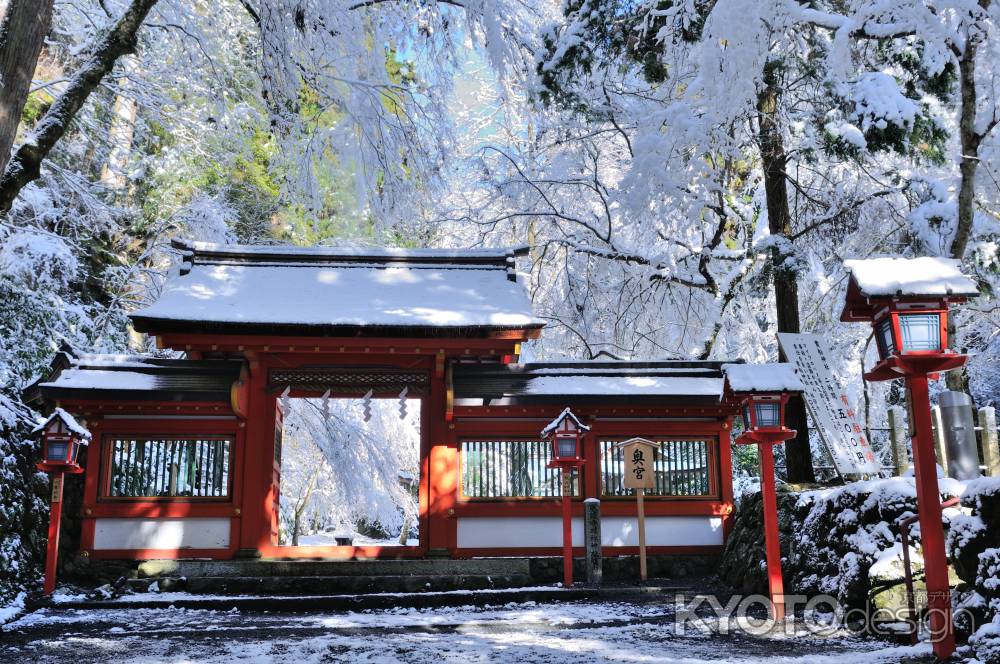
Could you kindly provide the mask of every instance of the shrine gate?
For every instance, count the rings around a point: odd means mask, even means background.
[[[703,361],[518,363],[521,344],[540,335],[545,322],[535,316],[515,270],[516,252],[501,250],[368,250],[195,244],[175,243],[183,259],[154,304],[131,315],[135,330],[154,336],[159,348],[183,352],[183,359],[59,352],[48,374],[27,393],[38,407],[59,405],[84,422],[93,437],[85,463],[81,549],[97,559],[202,558],[345,558],[557,555],[561,550],[560,483],[546,462],[550,451],[538,432],[566,406],[591,426],[584,443],[585,464],[574,483],[574,546],[583,547],[582,500],[601,498],[603,546],[607,555],[636,553],[635,501],[622,485],[623,463],[615,442],[640,435],[659,444],[655,487],[646,493],[647,537],[650,553],[693,553],[721,551],[732,516],[730,429],[736,407],[725,399],[722,363]],[[420,399],[419,545],[415,546],[282,546],[278,539],[282,454],[281,397],[397,397],[405,387],[407,396]],[[198,460],[197,481],[179,493],[178,469],[167,459],[157,484],[127,482],[133,450],[142,448],[144,463],[175,454]]]

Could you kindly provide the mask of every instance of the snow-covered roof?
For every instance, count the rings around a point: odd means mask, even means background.
[[[676,396],[685,395],[714,396],[720,394],[723,382],[721,378],[673,377],[628,376],[544,376],[530,382],[525,393],[531,395],[588,395],[592,396],[609,395],[647,395]]]
[[[39,424],[32,430],[32,434],[36,434],[41,432],[47,428],[49,424],[56,420],[60,420],[68,430],[87,443],[91,438],[91,433],[84,427],[69,413],[61,408],[57,407],[53,411],[43,422]]]
[[[734,392],[802,392],[805,388],[791,363],[741,364],[726,364],[722,367],[729,385]]]
[[[544,438],[560,427],[560,426],[565,419],[571,419],[580,430],[585,432],[590,430],[590,426],[585,424],[567,407],[551,422],[543,428],[540,435]]]
[[[904,258],[888,256],[865,259],[847,260],[843,263],[864,297],[906,296],[975,296],[979,293],[976,283],[962,272],[960,261],[954,259],[935,257]]]
[[[587,402],[630,404],[634,402],[657,402],[717,404],[723,396],[724,377],[719,362],[680,361],[648,362],[602,361],[541,362],[539,363],[512,365],[456,364],[453,369],[455,401],[461,405],[533,403],[558,403],[563,406]]]
[[[535,317],[523,286],[516,282],[513,250],[370,249],[350,250],[324,248],[230,246],[193,244],[182,245],[184,261],[168,280],[157,302],[131,316],[139,331],[195,331],[202,329],[260,332],[327,333],[343,328],[447,329],[538,329],[545,321]]]
[[[27,400],[42,399],[56,400],[63,399],[182,400],[228,401],[232,384],[239,377],[242,365],[239,360],[201,360],[167,359],[136,355],[83,354],[77,355],[62,352],[58,362],[54,362],[50,374],[27,391],[37,394],[26,394]]]

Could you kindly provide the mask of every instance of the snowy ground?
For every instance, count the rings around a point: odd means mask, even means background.
[[[737,629],[722,635],[710,620],[708,632],[691,625],[679,634],[672,604],[657,601],[632,604],[605,602],[523,603],[481,608],[467,607],[314,614],[255,614],[194,609],[40,610],[4,627],[0,640],[0,662],[53,662],[168,662],[172,663],[291,662],[299,664],[318,662],[546,662],[628,662],[694,664],[835,664],[868,664],[931,661],[927,646],[903,647],[841,633],[819,637],[800,630],[794,635],[779,632],[755,636]]]
[[[322,532],[309,535],[300,536],[299,541],[299,546],[334,546],[337,544],[336,539],[336,534],[331,532]],[[380,539],[372,538],[357,534],[352,534],[353,546],[400,546],[398,538]],[[415,538],[408,538],[406,546],[419,546],[419,540]]]

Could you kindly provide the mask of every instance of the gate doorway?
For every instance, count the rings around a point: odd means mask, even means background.
[[[278,546],[318,548],[346,546],[360,548],[415,547],[420,545],[418,492],[420,480],[421,399],[404,396],[395,398],[286,398],[279,406],[283,414],[280,457],[277,461],[280,471]]]

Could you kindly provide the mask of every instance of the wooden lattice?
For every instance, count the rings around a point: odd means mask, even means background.
[[[322,392],[328,389],[334,393],[363,395],[370,389],[375,393],[388,393],[397,394],[407,387],[409,396],[421,396],[426,394],[429,384],[429,377],[427,373],[419,371],[404,371],[393,369],[356,369],[319,367],[315,368],[273,369],[269,375],[269,388],[281,390],[289,386],[295,389],[318,391]]]

